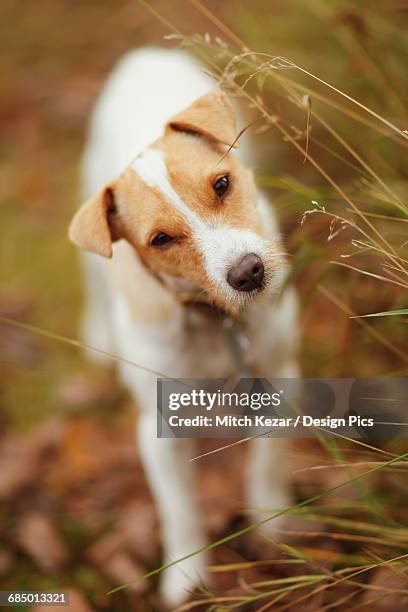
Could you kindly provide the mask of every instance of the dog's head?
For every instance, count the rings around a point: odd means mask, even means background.
[[[278,242],[269,242],[257,205],[256,189],[251,172],[243,167],[232,153],[226,154],[226,147],[234,142],[236,135],[234,110],[226,94],[215,92],[204,96],[168,122],[163,135],[132,162],[117,179],[105,187],[79,209],[71,223],[69,231],[69,238],[81,248],[110,258],[112,254],[112,241],[124,238],[135,248],[144,264],[173,291],[180,294],[194,295],[199,301],[211,304],[228,312],[235,313],[257,295],[273,285],[274,278],[282,263]]]

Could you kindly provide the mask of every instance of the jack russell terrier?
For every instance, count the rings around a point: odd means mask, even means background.
[[[86,253],[83,258],[86,287],[86,299],[82,335],[85,344],[145,366],[145,371],[122,361],[119,366],[120,374],[140,410],[137,440],[146,475],[159,510],[165,563],[174,561],[206,545],[206,539],[193,483],[193,440],[156,438],[156,377],[151,371],[178,378],[221,378],[235,375],[236,361],[226,335],[226,323],[244,314],[246,338],[251,356],[252,376],[298,377],[297,353],[296,295],[289,288],[276,299],[284,274],[285,260],[274,214],[264,195],[257,190],[251,171],[242,165],[231,146],[237,135],[235,111],[226,93],[214,90],[214,83],[199,64],[183,51],[148,48],[128,53],[112,73],[98,101],[92,119],[90,136],[83,160],[83,181],[85,204],[76,212],[69,229],[69,238]],[[283,439],[252,439],[248,468],[247,505],[260,515],[291,504],[289,468],[284,453]],[[201,553],[165,570],[161,583],[162,598],[172,610],[186,598],[194,585],[207,580],[207,553]]]

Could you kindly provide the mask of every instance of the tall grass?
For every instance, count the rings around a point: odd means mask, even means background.
[[[374,9],[364,2],[357,11],[352,2],[332,3],[321,0],[277,5],[276,10],[258,12],[248,6],[238,8],[234,19],[228,13],[228,22],[199,0],[189,2],[208,22],[208,33],[179,32],[176,18],[164,16],[150,3],[139,0],[170,32],[167,38],[197,54],[222,88],[239,99],[252,113],[252,131],[257,133],[257,147],[269,162],[260,164],[258,183],[270,192],[289,237],[287,241],[292,259],[292,271],[287,281],[296,285],[300,296],[304,333],[303,365],[306,375],[366,376],[407,374],[408,261],[407,242],[408,203],[406,196],[408,130],[406,103],[402,95],[408,84],[404,63],[408,49],[399,18],[406,24],[407,16],[383,1]],[[286,546],[283,538],[273,542],[283,557],[269,562],[272,568],[279,564],[301,564],[306,570],[300,575],[251,580],[251,571],[268,562],[245,561],[212,567],[214,573],[230,572],[236,575],[236,588],[227,592],[207,593],[179,609],[188,610],[207,604],[210,610],[296,610],[311,602],[320,610],[355,608],[366,590],[377,602],[393,593],[406,601],[408,589],[375,585],[367,575],[384,565],[403,577],[407,568],[408,528],[398,499],[408,493],[401,480],[390,478],[397,466],[402,479],[407,471],[406,441],[397,442],[396,448],[355,440],[318,436],[329,464],[320,468],[345,470],[344,481],[265,519],[269,521],[283,513],[296,514],[306,522],[317,519],[328,527],[327,538],[348,543],[353,552],[331,553],[316,547]],[[344,504],[320,504],[333,490],[354,484],[359,502],[344,499]],[[259,527],[261,523],[254,523],[206,547],[212,550]],[[315,342],[327,342],[326,360],[316,359]],[[367,470],[355,465],[355,457],[363,446],[368,454],[363,463]],[[375,472],[379,475],[375,483],[366,478]],[[312,537],[307,528],[297,536]],[[327,322],[317,319],[325,311]],[[329,47],[326,55],[322,38]],[[341,593],[339,586],[349,587]]]

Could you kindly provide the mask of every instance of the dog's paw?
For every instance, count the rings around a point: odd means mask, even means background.
[[[161,578],[160,587],[160,595],[163,602],[169,610],[174,611],[179,606],[188,600],[195,589],[208,584],[208,570],[205,556],[199,555],[172,566],[165,570]]]

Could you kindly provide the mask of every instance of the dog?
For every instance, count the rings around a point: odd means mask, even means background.
[[[252,172],[240,160],[234,143],[237,136],[236,113],[228,94],[219,90],[197,61],[181,50],[147,48],[129,52],[119,63],[107,81],[94,110],[89,139],[82,162],[84,203],[76,213],[69,227],[69,239],[82,250],[86,292],[82,337],[85,344],[128,360],[119,364],[120,377],[133,397],[140,412],[136,437],[145,472],[159,511],[164,562],[174,561],[205,546],[206,540],[193,482],[193,439],[156,439],[156,371],[175,378],[219,378],[237,375],[236,360],[226,337],[225,322],[245,316],[245,334],[251,355],[251,375],[271,377],[297,377],[299,373],[296,355],[298,342],[297,305],[294,289],[287,289],[278,297],[286,271],[285,257],[275,216],[264,194],[256,188]],[[263,517],[262,511],[285,507],[292,502],[289,468],[284,453],[283,439],[252,439],[247,480],[247,504]],[[163,574],[160,587],[163,600],[172,610],[187,598],[194,585],[208,580],[208,555],[203,552],[168,568]],[[145,369],[133,367],[129,361],[142,365]]]

